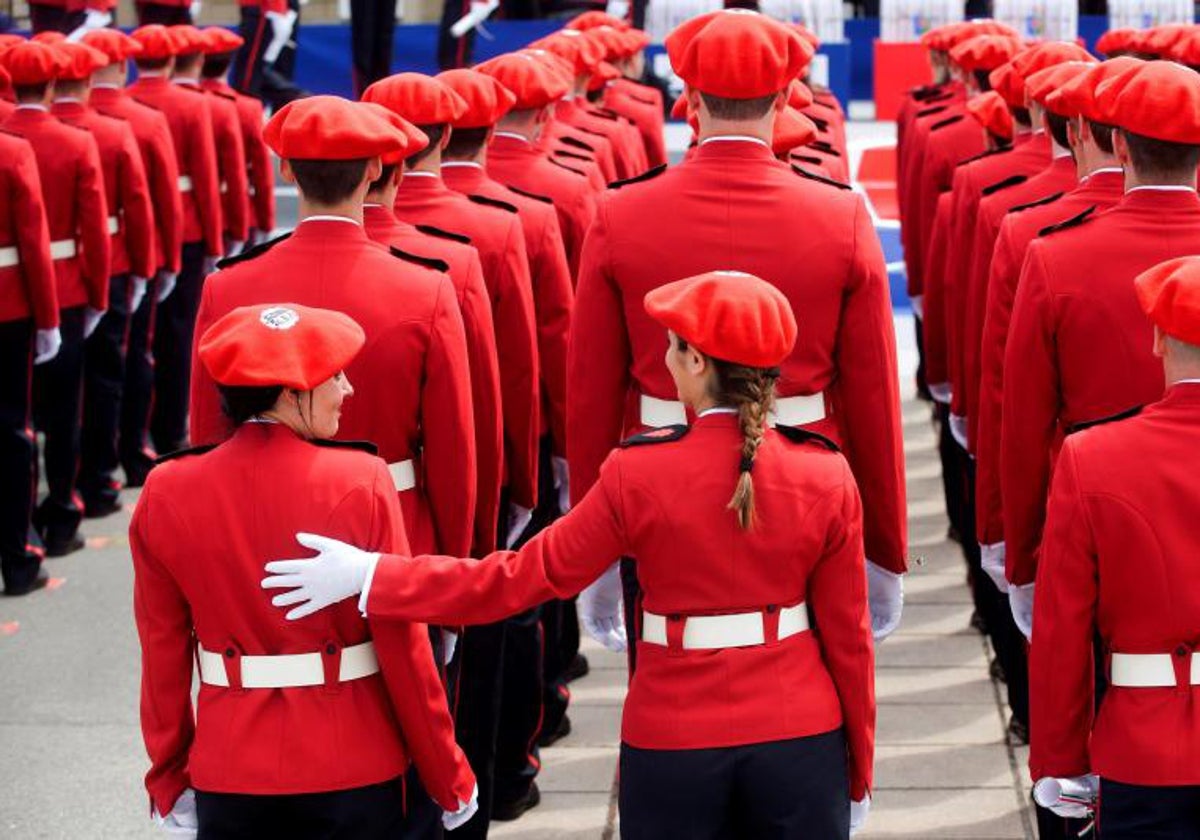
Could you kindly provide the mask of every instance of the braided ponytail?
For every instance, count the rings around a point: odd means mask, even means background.
[[[775,403],[775,383],[779,375],[778,368],[756,368],[737,365],[713,359],[717,375],[718,400],[723,404],[736,408],[743,439],[738,481],[726,509],[736,512],[742,530],[752,529],[755,523],[755,495],[752,475],[755,459],[765,436],[769,414]]]

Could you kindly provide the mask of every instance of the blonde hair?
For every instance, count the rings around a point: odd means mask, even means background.
[[[736,513],[742,530],[752,530],[756,522],[755,491],[752,472],[758,451],[765,438],[769,415],[775,403],[775,384],[779,376],[779,368],[755,368],[712,359],[717,378],[715,395],[720,403],[737,409],[740,428],[743,438],[738,480],[727,508]]]

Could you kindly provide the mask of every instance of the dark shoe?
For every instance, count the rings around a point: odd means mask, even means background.
[[[957,528],[952,524],[948,525],[946,537],[948,541],[962,544],[962,538]]]
[[[987,635],[988,630],[987,623],[982,614],[978,611],[974,611],[971,616],[969,624],[971,628],[983,635]]]
[[[540,804],[540,792],[536,783],[532,781],[525,795],[510,803],[493,803],[491,819],[506,822],[515,820],[528,811]]]
[[[1028,725],[1014,718],[1010,720],[1008,727],[1008,740],[1010,745],[1015,746],[1027,746],[1029,743],[1029,734]]]
[[[1001,683],[1006,683],[1007,681],[1006,675],[1003,667],[998,659],[994,659],[991,663],[989,669],[989,673],[991,678]]]
[[[88,519],[96,519],[106,517],[122,510],[123,508],[122,504],[118,498],[106,498],[98,500],[94,503],[85,503],[84,517]]]
[[[538,741],[538,745],[544,748],[550,746],[569,735],[571,731],[571,724],[568,716],[563,715],[557,727],[552,732],[542,732],[539,737]]]
[[[69,538],[65,539],[52,539],[48,537],[45,540],[45,549],[47,557],[55,558],[68,555],[84,548],[85,546],[85,540],[77,534]]]
[[[4,591],[4,596],[16,597],[26,595],[46,587],[50,579],[48,572],[43,568],[39,568],[39,571],[32,581],[22,586],[15,586],[7,585]]]
[[[588,660],[583,654],[576,654],[564,670],[562,674],[562,679],[566,682],[572,682],[585,676],[590,672],[590,666]]]

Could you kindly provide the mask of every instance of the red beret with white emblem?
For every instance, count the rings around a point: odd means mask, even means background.
[[[514,105],[516,97],[495,78],[469,69],[453,69],[438,74],[435,78],[452,90],[464,100],[467,106],[466,111],[451,123],[453,128],[485,128],[495,125]]]
[[[787,298],[774,286],[750,274],[734,271],[714,271],[666,284],[646,294],[643,305],[651,317],[708,356],[729,362],[752,367],[766,368],[780,365],[793,350],[797,333],[796,321]]]
[[[263,139],[279,157],[287,159],[338,160],[366,159],[396,154],[405,156],[424,147],[414,148],[405,132],[381,115],[359,103],[332,96],[312,96],[290,102],[273,115],[264,128]]]
[[[567,25],[569,29],[584,31],[594,28],[606,26],[621,30],[630,28],[629,22],[603,12],[595,11],[589,11],[572,18]]]
[[[1109,79],[1098,87],[1095,97],[1099,122],[1119,127],[1135,134],[1163,141],[1200,146],[1200,75],[1182,65],[1167,61],[1151,61]]]
[[[1200,346],[1200,257],[1190,256],[1175,259],[1162,263],[1140,274],[1133,283],[1140,303],[1144,311],[1161,331],[1174,338],[1190,345]]]
[[[794,30],[763,15],[744,9],[725,9],[697,17],[679,26],[666,37],[665,44],[674,71],[691,87],[710,95],[733,99],[751,99],[763,97],[783,91],[806,65],[811,54]]]
[[[379,103],[417,126],[450,124],[459,119],[467,110],[467,103],[447,85],[432,76],[412,72],[396,74],[374,83],[363,92],[362,101]]]
[[[493,77],[515,96],[514,109],[529,110],[540,108],[558,100],[568,92],[570,85],[562,75],[554,70],[545,62],[528,53],[510,53],[486,61],[476,66],[475,71]]]
[[[111,28],[102,28],[90,31],[81,37],[81,42],[106,54],[111,62],[119,62],[142,53],[143,48],[140,43],[119,30]]]
[[[0,61],[8,72],[14,85],[38,85],[47,83],[55,79],[60,71],[66,66],[68,59],[54,47],[43,43],[28,41],[13,46],[0,55]]]

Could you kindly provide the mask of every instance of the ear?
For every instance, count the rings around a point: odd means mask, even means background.
[[[289,184],[296,184],[296,179],[289,160],[283,157],[280,162],[280,174],[283,181]]]
[[[368,186],[376,181],[382,175],[382,162],[380,157],[375,157],[368,161],[365,171],[365,179]]]
[[[1076,147],[1082,143],[1083,136],[1080,131],[1080,121],[1075,119],[1070,119],[1067,124],[1068,141],[1072,147]]]
[[[1114,154],[1123,167],[1129,168],[1130,163],[1130,158],[1129,149],[1123,132],[1119,130],[1114,130],[1113,135]]]
[[[773,109],[777,114],[783,110],[786,107],[788,99],[788,90],[786,89],[776,94]]]
[[[1156,324],[1154,327],[1154,337],[1153,352],[1156,357],[1161,358],[1165,357],[1167,344],[1167,336]]]
[[[707,357],[695,349],[695,347],[689,344],[686,359],[686,367],[689,372],[695,375],[703,375],[706,371],[709,365],[709,361]]]
[[[688,101],[689,110],[695,113],[699,113],[704,104],[700,92],[689,85],[685,87],[684,95]]]
[[[496,129],[496,125],[493,125],[488,128],[485,139],[484,145],[485,149],[492,141],[494,137]]]
[[[446,125],[439,143],[439,150],[446,150],[453,132],[452,126]]]

